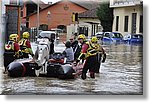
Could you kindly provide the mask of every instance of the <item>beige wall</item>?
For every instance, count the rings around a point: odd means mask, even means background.
[[[0,24],[1,26],[1,22],[2,14],[2,0],[0,0]]]
[[[86,23],[87,22],[98,23],[94,25],[97,26],[98,25],[99,27],[98,30],[96,26],[95,28],[95,32],[96,30],[95,34],[97,32],[101,32],[103,30],[103,26],[102,28],[101,23],[99,19],[85,18],[81,18],[83,19],[79,19],[79,26],[87,26],[88,28],[88,36],[91,36],[93,32],[92,31],[92,24]],[[93,30],[94,32],[94,27]]]
[[[79,19],[79,24],[71,24],[67,26],[67,39],[69,39],[71,35],[75,33],[76,31],[77,33],[77,28],[80,27],[88,27],[88,36],[91,36],[93,32],[92,31],[92,24],[88,23],[85,22],[89,22],[98,23],[94,25],[99,25],[99,29],[98,30],[95,26],[95,31],[100,32],[103,30],[102,25],[101,27],[100,20],[99,19],[85,18],[80,19],[82,18]],[[94,32],[94,27],[93,30]]]
[[[122,7],[114,8],[114,16],[113,27],[112,31],[116,31],[116,16],[119,16],[119,21],[118,32],[121,32],[122,34],[131,33],[131,30],[132,26],[131,28],[132,22],[132,13],[137,13],[136,26],[136,33],[140,33],[139,30],[140,18],[140,14],[141,16],[143,12],[142,8],[143,10],[142,6],[135,6],[133,7]],[[129,16],[128,23],[128,32],[124,32],[124,18],[125,16]]]

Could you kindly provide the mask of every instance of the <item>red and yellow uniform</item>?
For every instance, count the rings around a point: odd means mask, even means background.
[[[104,57],[102,62],[105,62],[106,56],[104,49],[100,46],[101,45],[97,43],[98,41],[99,40],[95,37],[92,37],[91,41],[87,42],[84,44],[83,44],[80,56],[78,57],[78,61],[82,60],[80,59],[85,59],[85,63],[84,64],[82,73],[81,77],[82,79],[86,79],[86,74],[89,69],[90,75],[91,78],[95,78],[95,72],[100,69],[98,69],[98,68],[100,64],[99,65],[100,60],[98,59],[98,55],[99,53],[103,53],[105,58]]]
[[[34,56],[32,50],[30,42],[28,39],[30,35],[29,34],[28,32],[24,32],[23,34],[23,38],[18,42],[20,46],[21,51],[23,54],[23,58],[29,58],[29,54],[32,56]]]
[[[104,63],[106,59],[106,55],[105,51],[101,45],[97,43],[95,45],[97,48],[98,53],[97,54],[97,66],[96,64],[97,67],[95,69],[95,73],[99,73],[101,62]]]
[[[83,44],[80,56],[79,56],[78,60],[85,59],[85,63],[84,64],[82,73],[81,77],[82,79],[86,79],[86,74],[88,70],[89,70],[91,78],[95,78],[94,74],[95,70],[94,72],[95,69],[95,66],[93,66],[97,64],[97,55],[96,57],[97,53],[96,46],[90,41],[88,42],[87,42],[84,44]]]
[[[7,67],[9,63],[10,63],[16,59],[21,57],[22,55],[22,53],[21,53],[19,44],[17,43],[18,39],[18,35],[16,34],[11,34],[9,37],[9,41],[5,44],[5,48],[3,49],[5,49],[4,56],[4,66]]]

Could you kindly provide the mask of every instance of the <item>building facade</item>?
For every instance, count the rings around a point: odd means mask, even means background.
[[[98,8],[94,8],[94,9],[89,10],[85,12],[79,14],[79,34],[80,32],[86,35],[87,36],[93,36],[96,34],[94,33],[101,32],[103,30],[103,26],[102,28],[101,23],[96,13],[97,9]]]
[[[65,27],[70,24],[72,24],[72,14],[75,13],[80,13],[86,11],[87,11],[87,9],[70,1],[66,0],[62,0],[64,1],[60,1],[45,8],[41,10],[40,9],[39,16],[39,24],[42,25],[48,25],[48,30],[55,28],[61,27],[59,26]],[[35,13],[29,16],[29,28],[36,27],[37,27],[37,13]]]
[[[140,0],[110,0],[110,7],[113,8],[114,8],[113,15],[114,13],[114,18],[112,30],[113,31],[122,33],[123,35],[128,33],[133,34],[142,34],[143,32],[143,2]]]

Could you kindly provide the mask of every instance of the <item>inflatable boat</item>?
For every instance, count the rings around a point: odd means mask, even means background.
[[[36,64],[34,60],[35,59],[22,59],[16,60],[10,63],[7,67],[8,72],[8,76],[13,77],[17,77],[34,76],[38,76],[43,75],[47,77],[53,77],[61,79],[72,79],[76,78],[76,76],[80,74],[82,68],[79,68],[79,69],[76,67],[71,63],[64,63],[65,58],[63,56],[61,53],[54,53],[54,54],[50,56],[50,58],[44,66],[38,66],[37,62]],[[38,75],[37,73],[38,70]]]
[[[69,63],[65,61],[65,58],[62,53],[58,52],[50,55],[51,48],[50,47],[52,38],[50,33],[48,36],[45,36],[47,34],[43,34],[44,36],[39,36],[41,37],[37,39],[37,48],[35,52],[35,56],[31,59],[18,59],[12,62],[6,67],[5,67],[8,72],[8,75],[11,77],[17,77],[34,76],[38,76],[43,75],[47,77],[54,77],[62,79],[71,79],[76,77],[80,71],[75,69],[77,68],[71,63]],[[5,62],[7,66],[7,63],[8,65],[7,60],[9,60],[9,57],[4,56],[5,58]]]

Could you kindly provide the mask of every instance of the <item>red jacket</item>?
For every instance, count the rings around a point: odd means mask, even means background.
[[[17,52],[21,49],[20,48],[19,44],[15,42],[14,45],[14,51]]]
[[[89,46],[87,44],[83,44],[82,48],[81,53],[86,53],[87,50]]]
[[[29,40],[27,40],[26,43],[27,48],[31,48],[31,45]]]

